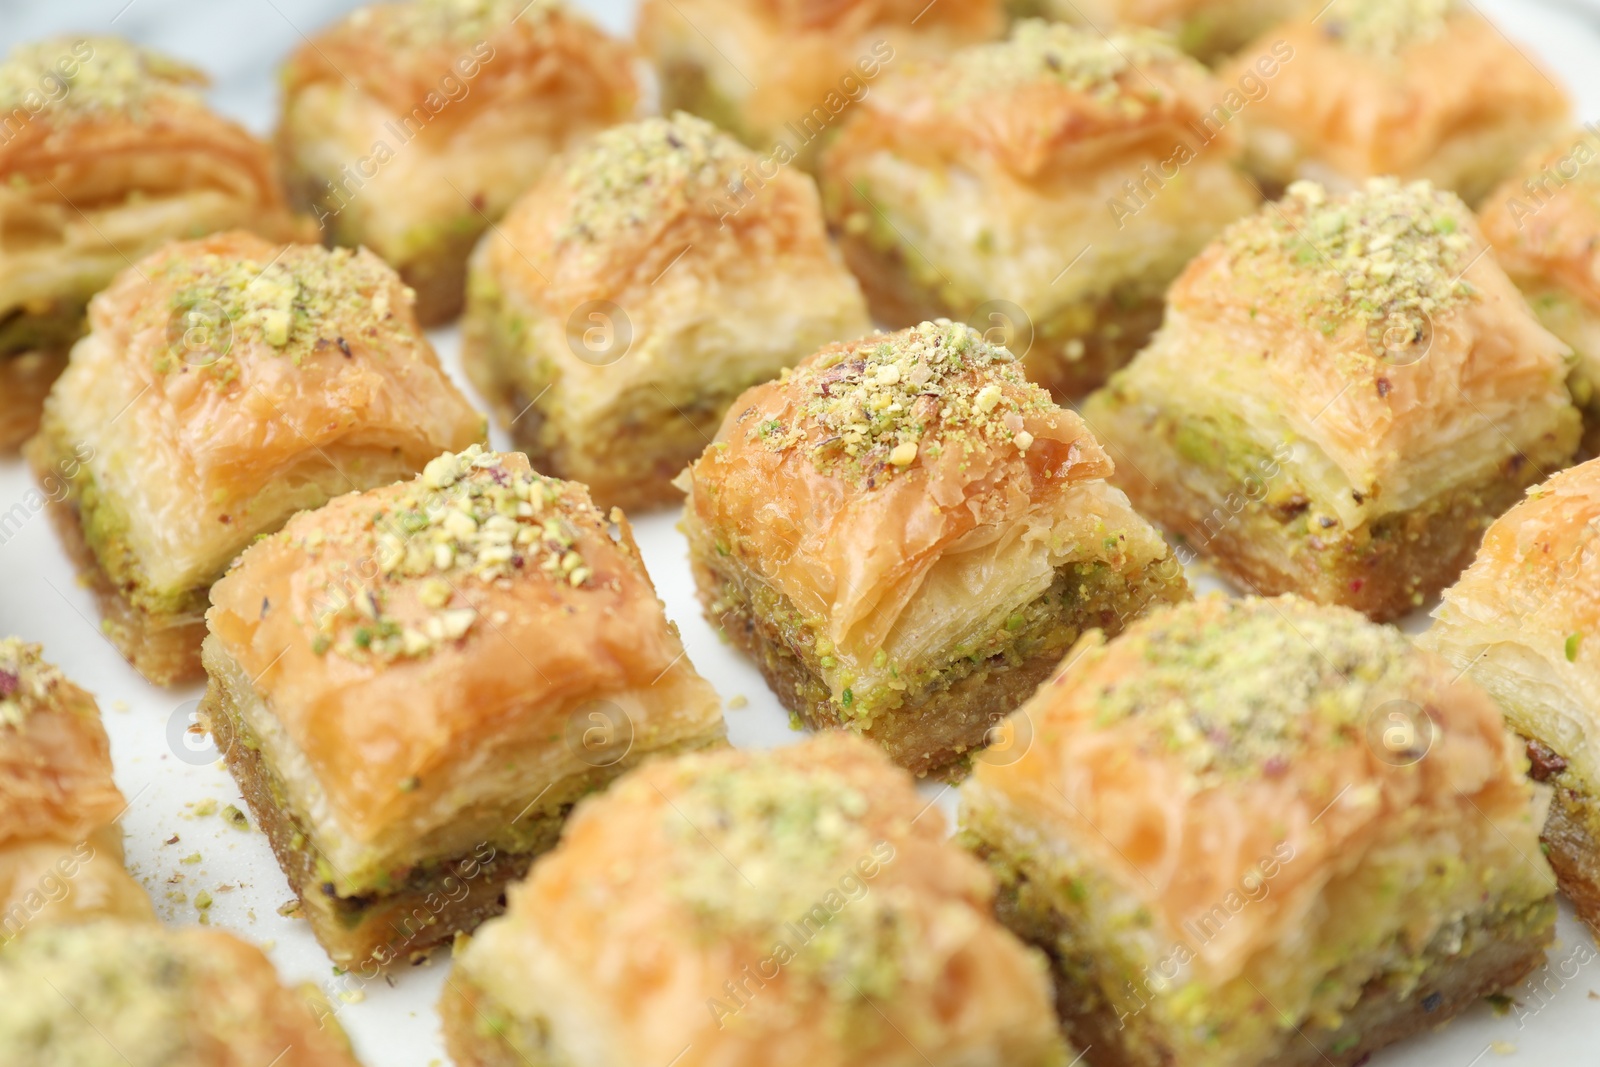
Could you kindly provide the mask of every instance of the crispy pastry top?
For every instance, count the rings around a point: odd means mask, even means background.
[[[413,297],[395,272],[370,252],[301,245],[278,246],[241,231],[166,246],[119,275],[90,305],[91,353],[81,353],[56,386],[51,404],[73,406],[101,392],[108,369],[123,380],[118,406],[102,414],[106,420],[156,423],[172,451],[158,458],[164,465],[178,459],[186,469],[150,472],[163,479],[193,475],[204,492],[225,500],[259,489],[261,481],[310,452],[353,438],[401,450],[417,469],[444,449],[481,441],[485,425],[445,375],[412,310]]]
[[[313,37],[294,53],[283,72],[284,91],[289,98],[314,83],[352,84],[402,116],[442,93],[442,79],[453,77],[470,84],[470,91],[439,112],[432,125],[450,130],[481,110],[543,101],[559,116],[586,102],[619,119],[632,111],[638,96],[632,49],[559,0],[409,0],[363,6]]]
[[[1489,419],[1506,421],[1489,450],[1498,456],[1507,433],[1523,449],[1571,412],[1563,383],[1565,346],[1540,326],[1479,235],[1471,213],[1454,195],[1417,183],[1374,178],[1361,191],[1334,197],[1312,182],[1296,183],[1284,199],[1235,224],[1195,259],[1168,291],[1168,322],[1148,353],[1162,352],[1145,377],[1178,360],[1188,373],[1206,376],[1209,393],[1259,405],[1287,423],[1287,430],[1316,444],[1348,477],[1356,504],[1380,511],[1438,489],[1407,484],[1421,463],[1450,455],[1456,443]],[[1350,522],[1359,522],[1361,511],[1348,499],[1333,503]],[[1462,454],[1452,461],[1467,477],[1480,457]]]
[[[1273,79],[1269,93],[1248,107],[1249,122],[1289,131],[1313,156],[1323,158],[1345,173],[1357,175],[1410,174],[1427,161],[1447,138],[1476,126],[1506,121],[1533,124],[1559,120],[1571,108],[1565,91],[1470,4],[1461,0],[1340,0],[1326,7],[1312,3],[1300,19],[1268,31],[1223,69],[1219,80],[1234,85],[1269,51],[1287,46],[1293,53]]]
[[[429,797],[413,783],[440,780],[439,768],[475,758],[485,732],[526,726],[531,716],[548,718],[554,746],[576,701],[634,690],[681,687],[685,701],[717,706],[715,695],[684,658],[677,631],[668,623],[622,513],[600,514],[581,485],[535,475],[522,453],[492,453],[475,446],[462,453],[441,455],[415,481],[337,498],[319,510],[298,514],[282,531],[251,546],[212,591],[209,630],[246,672],[289,739],[309,760],[321,787],[359,838]]]
[[[954,163],[968,168],[986,159],[1026,181],[1047,182],[1069,179],[1077,171],[1102,167],[1107,159],[1132,151],[1158,151],[1165,160],[1180,145],[1197,146],[1197,130],[1220,101],[1222,91],[1199,62],[1183,54],[1162,33],[1130,28],[1103,34],[1096,30],[1032,19],[1019,23],[1006,41],[974,45],[947,56],[920,60],[892,69],[854,109],[840,141],[827,151],[827,170],[847,170],[850,158],[882,150],[927,163]],[[1225,158],[1238,154],[1241,143],[1236,127],[1223,124],[1206,150]]]
[[[1292,849],[1265,897],[1239,913],[1198,951],[1224,977],[1300,922],[1327,880],[1352,869],[1373,844],[1491,822],[1537,858],[1536,829],[1522,757],[1489,696],[1434,654],[1416,649],[1400,631],[1371,623],[1356,612],[1285,597],[1271,599],[1214,597],[1156,611],[1108,643],[1097,630],[1083,638],[1059,671],[1005,726],[1024,755],[1005,766],[980,763],[966,791],[1002,804],[1048,839],[1063,837],[1175,930],[1204,917],[1215,903],[1250,886],[1263,859]],[[1549,870],[1534,865],[1513,874],[1538,895],[1549,892]]]
[[[941,555],[959,545],[994,540],[1009,529],[1029,524],[1031,512],[1047,515],[1070,488],[1105,480],[1113,465],[1078,414],[1058,408],[1043,389],[1026,381],[1020,362],[1005,348],[991,345],[969,326],[942,321],[828,346],[773,382],[754,387],[734,403],[714,442],[685,473],[691,519],[787,595],[807,618],[829,620],[837,640],[861,627],[884,632]]]
[[[1528,498],[1490,525],[1476,560],[1446,594],[1435,616],[1452,630],[1451,641],[1466,644],[1523,644],[1537,649],[1559,668],[1572,671],[1574,696],[1588,688],[1587,700],[1595,699],[1591,685],[1581,681],[1600,659],[1600,460],[1592,460],[1559,473],[1529,491]]]
[[[57,38],[17,47],[0,66],[0,114],[6,136],[0,138],[0,185],[26,188],[33,197],[56,200],[65,195],[86,205],[127,193],[127,188],[107,189],[93,176],[94,164],[109,157],[153,153],[200,155],[215,159],[228,173],[198,167],[151,175],[149,185],[156,192],[223,181],[231,193],[245,187],[263,209],[258,225],[270,233],[275,224],[285,238],[300,229],[291,221],[270,149],[239,125],[209,110],[200,91],[209,79],[197,69],[114,37]]]
[[[10,636],[0,640],[0,846],[23,839],[44,838],[77,841],[121,815],[125,799],[113,781],[108,741],[94,698],[41,658],[41,648]]]
[[[680,112],[668,118],[652,118],[603,131],[552,166],[546,178],[519,199],[499,228],[504,238],[485,242],[488,270],[503,285],[564,320],[574,307],[591,299],[623,300],[628,290],[646,288],[679,259],[693,255],[686,268],[733,277],[748,271],[750,262],[783,258],[827,259],[831,254],[814,183],[790,166],[767,178],[758,154],[704,120]]]
[[[104,921],[33,930],[0,953],[0,1044],[24,1063],[59,1062],[94,1067],[293,1067],[359,1067],[329,1009],[311,987],[298,992],[283,987],[271,963],[259,949],[225,932],[200,928],[169,930],[156,925]]]
[[[1591,308],[1600,308],[1600,258],[1595,255],[1600,236],[1600,144],[1592,132],[1570,130],[1531,157],[1488,198],[1479,210],[1480,224],[1502,265],[1516,278],[1556,284],[1578,296]]]
[[[946,839],[943,820],[874,746],[848,735],[826,734],[773,751],[726,751],[649,763],[576,809],[559,846],[512,892],[507,915],[479,932],[462,963],[470,974],[514,979],[525,958],[548,976],[548,964],[580,962],[575,989],[600,1020],[615,1012],[617,1062],[646,1063],[690,1050],[683,1063],[875,1063],[904,1048],[904,1032],[955,1061],[962,1046],[1002,1038],[1015,1057],[971,1061],[1041,1064],[1056,1050],[1042,969],[990,915],[995,886],[985,868]],[[726,979],[760,973],[762,986],[744,1006],[730,999]],[[731,1019],[707,1011],[707,998],[721,998]]]

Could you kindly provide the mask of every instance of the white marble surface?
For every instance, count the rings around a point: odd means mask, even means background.
[[[367,1067],[431,1067],[444,1061],[433,1010],[447,960],[368,984],[335,973],[302,924],[275,914],[291,894],[261,834],[236,831],[190,810],[195,801],[239,802],[227,773],[186,749],[183,731],[200,689],[163,691],[142,683],[98,633],[91,597],[79,588],[43,517],[34,515],[0,544],[0,632],[43,642],[48,656],[99,697],[111,733],[119,783],[134,802],[125,819],[130,865],[152,891],[164,918],[178,924],[196,922],[193,895],[202,888],[213,894],[212,921],[266,945],[283,974],[325,986]],[[215,80],[213,103],[259,132],[270,130],[276,97],[274,68],[301,37],[356,4],[349,0],[0,0],[0,49],[48,34],[117,32],[169,51],[207,70]],[[1374,1057],[1380,1067],[1470,1067],[1489,1064],[1600,1065],[1600,970],[1592,940],[1565,913],[1549,970],[1518,992],[1519,1009],[1501,1017],[1483,1006],[1443,1030]],[[749,707],[729,712],[730,734],[737,745],[770,746],[791,740],[784,715],[753,669],[720,644],[698,614],[673,514],[656,514],[637,523],[646,559],[670,613],[682,628],[690,658],[727,699],[746,695]],[[1585,118],[1600,118],[1600,0],[1483,0],[1480,4],[1512,37],[1545,59],[1573,89]],[[0,514],[23,500],[32,483],[20,462],[0,458]],[[628,28],[632,0],[588,0],[584,5],[614,31]],[[448,366],[457,371],[455,331],[435,335]],[[197,851],[204,859],[196,866],[178,860]]]

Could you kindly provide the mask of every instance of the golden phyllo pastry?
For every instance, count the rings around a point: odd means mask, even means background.
[[[364,6],[311,39],[291,58],[283,74],[284,101],[277,141],[294,198],[316,217],[326,239],[345,246],[366,246],[394,265],[417,294],[417,315],[426,326],[452,319],[462,307],[467,258],[475,242],[546,169],[561,149],[633,114],[638,96],[632,50],[557,0],[404,0]]]
[[[261,950],[225,932],[200,928],[168,930],[152,924],[99,921],[79,926],[53,928],[32,933],[0,952],[0,1047],[17,1067],[280,1067],[360,1067],[329,1006],[312,984],[293,990],[284,986]]]
[[[201,710],[323,946],[341,967],[367,972],[424,952],[499,911],[502,887],[554,842],[567,809],[648,754],[721,743],[720,700],[686,660],[620,512],[604,517],[581,486],[536,475],[522,456],[473,449],[435,459],[417,480],[338,499],[294,518],[282,531],[251,546],[214,590],[204,657],[210,681]]]
[[[1572,460],[1581,421],[1565,389],[1564,345],[1540,326],[1481,238],[1470,213],[1454,195],[1383,178],[1354,193],[1335,197],[1313,183],[1297,183],[1283,201],[1234,226],[1198,258],[1172,287],[1165,323],[1149,347],[1084,405],[1083,416],[1118,461],[1117,480],[1140,509],[1219,564],[1225,575],[1261,593],[1296,592],[1317,602],[1346,604],[1382,621],[1411,611],[1455,579],[1474,554],[1485,527],[1535,483]]]
[[[1554,476],[1489,528],[1477,559],[1447,593],[1421,643],[1437,651],[1497,699],[1513,728],[1527,740],[1533,778],[1555,787],[1555,800],[1543,831],[1547,854],[1581,919],[1600,932],[1600,466],[1596,459]]]
[[[717,439],[683,477],[690,494],[683,523],[706,617],[753,657],[783,704],[811,728],[849,728],[882,744],[896,761],[920,774],[946,767],[983,743],[986,733],[1028,696],[1085,628],[1115,629],[1153,603],[1187,595],[1181,568],[1160,536],[1106,480],[1113,466],[1078,415],[1057,407],[1006,349],[989,345],[970,327],[945,321],[826,347],[781,380],[752,389],[736,402]]]
[[[0,65],[0,286],[0,449],[14,448],[35,431],[43,399],[83,329],[87,301],[131,262],[169,241],[243,226],[276,241],[308,236],[311,226],[289,214],[269,148],[241,127],[209,110],[200,94],[207,78],[199,71],[114,37],[57,38],[15,48]]]
[[[1493,701],[1455,668],[1353,612],[1286,597],[1271,600],[1210,598],[1152,614],[1109,643],[1092,634],[1005,727],[1011,757],[983,764],[961,790],[964,839],[987,857],[1002,883],[998,913],[1009,926],[1051,954],[1068,1039],[1088,1047],[1089,1063],[1122,1067],[1349,1067],[1412,1033],[1431,1029],[1540,966],[1555,927],[1554,877],[1537,844],[1546,794],[1523,777],[1523,757]]]
[[[149,898],[123,867],[123,833],[117,823],[127,804],[113,781],[108,741],[94,698],[41,659],[40,648],[13,637],[0,639],[0,946],[32,929],[106,916],[137,920],[154,918]]]
[[[813,167],[818,150],[834,135],[842,118],[874,90],[882,73],[914,58],[939,55],[974,42],[996,38],[1004,31],[1002,0],[804,0],[641,0],[636,35],[641,49],[657,68],[664,111],[686,110],[718,124],[761,152],[771,165]]]
[[[833,736],[774,751],[704,754],[650,763],[577,810],[558,847],[512,893],[507,915],[485,926],[458,956],[441,1004],[447,1046],[459,1067],[511,1067],[570,1063],[604,1067],[657,1063],[688,1067],[1066,1067],[1068,1061],[1051,1012],[1044,963],[992,919],[993,880],[945,837],[943,819],[879,753],[855,738]]]
[[[1526,297],[1542,324],[1573,348],[1576,359],[1567,383],[1585,418],[1587,452],[1600,452],[1600,262],[1594,254],[1600,240],[1600,141],[1592,129],[1566,131],[1533,155],[1490,196],[1479,211],[1480,224],[1499,261]]]
[[[1030,377],[1062,397],[1082,396],[1127,360],[1160,324],[1165,287],[1225,225],[1255,209],[1260,197],[1235,168],[1243,145],[1234,126],[1207,118],[1223,92],[1200,64],[1151,31],[1098,31],[1030,19],[1018,25],[1006,42],[975,46],[943,59],[898,67],[857,107],[823,160],[822,181],[826,208],[879,321],[897,327],[940,316],[967,321],[1024,356]]]
[[[1271,192],[1301,178],[1321,181],[1332,189],[1354,188],[1369,177],[1387,175],[1431,181],[1475,205],[1536,146],[1567,123],[1570,105],[1565,91],[1467,0],[1334,0],[1306,5],[1302,17],[1270,30],[1219,72],[1222,80],[1230,84],[1247,75],[1263,57],[1290,52],[1268,93],[1248,108],[1249,166]]]
[[[277,246],[237,231],[168,246],[126,270],[90,304],[90,328],[47,402],[41,431],[27,449],[41,483],[65,482],[69,492],[51,509],[70,553],[100,601],[104,633],[147,679],[164,685],[197,677],[208,589],[242,548],[302,508],[315,508],[332,496],[409,477],[440,452],[483,440],[485,424],[450,382],[412,314],[409,293],[392,270],[369,252],[329,251],[310,245]]]
[[[464,334],[464,361],[469,374],[540,470],[586,483],[601,504],[634,508],[678,500],[671,481],[705,446],[735,397],[831,341],[859,337],[872,329],[859,288],[828,239],[812,179],[789,168],[758,178],[756,154],[702,120],[680,113],[610,129],[576,152],[526,195],[475,254]]]
[[[1121,25],[1152,27],[1171,35],[1185,51],[1209,62],[1242,47],[1270,27],[1309,9],[1313,11],[1327,0],[1008,0],[1008,8],[1019,16],[1040,15],[1105,31]]]

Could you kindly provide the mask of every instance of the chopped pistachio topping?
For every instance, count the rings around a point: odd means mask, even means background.
[[[411,0],[361,8],[349,16],[348,24],[357,31],[379,32],[390,46],[424,46],[438,42],[470,43],[484,40],[510,26],[514,20],[534,23],[547,19],[560,5],[560,0]]]
[[[591,582],[593,572],[578,549],[574,529],[564,510],[559,482],[533,473],[508,471],[501,456],[475,444],[462,453],[438,456],[399,496],[369,518],[366,543],[352,548],[366,551],[378,574],[368,582],[351,576],[369,568],[347,567],[328,581],[323,602],[327,609],[318,613],[312,647],[318,655],[331,651],[356,660],[426,657],[441,644],[464,638],[479,622],[477,610],[459,603],[461,585],[469,580],[486,584],[508,578],[513,572],[538,571],[550,581],[578,589]],[[388,609],[402,586],[410,589],[420,612],[394,613]],[[306,552],[318,555],[327,543],[317,533],[299,541]]]
[[[1182,762],[1201,784],[1287,770],[1302,755],[1337,744],[1362,743],[1373,710],[1407,692],[1419,669],[1417,653],[1399,630],[1374,624],[1353,612],[1284,599],[1193,601],[1153,616],[1121,639],[1137,641],[1144,658],[1143,668],[1105,685],[1093,696],[1097,726],[1111,726],[1131,718],[1147,724],[1155,750]],[[1107,654],[1103,647],[1089,654],[1097,658]]]
[[[564,177],[573,199],[558,241],[599,243],[686,206],[728,194],[728,185],[742,181],[742,169],[757,159],[749,149],[704,120],[679,111],[669,118],[654,118],[610,128],[594,137],[569,164]]]
[[[1463,228],[1470,224],[1470,212],[1454,194],[1436,190],[1424,180],[1403,185],[1395,178],[1370,179],[1363,190],[1331,197],[1319,183],[1297,181],[1282,201],[1230,226],[1223,239],[1235,263],[1234,274],[1257,287],[1268,302],[1307,309],[1308,325],[1329,337],[1352,320],[1365,326],[1372,354],[1425,337],[1431,317],[1475,296],[1474,288],[1461,276],[1473,261],[1474,241]]]
[[[0,638],[0,723],[20,727],[33,712],[46,706],[52,690],[65,680],[60,671],[42,659],[40,646],[26,643],[15,637]]]
[[[1461,6],[1460,0],[1337,0],[1324,18],[1324,32],[1349,48],[1374,56],[1394,56],[1406,48],[1436,39],[1445,32],[1447,21]]]
[[[676,871],[664,887],[693,911],[702,933],[711,938],[749,937],[764,951],[782,942],[795,958],[785,966],[820,982],[832,1001],[850,1003],[861,995],[892,996],[899,981],[903,954],[911,950],[904,919],[893,905],[893,894],[879,887],[847,902],[827,899],[862,861],[871,861],[883,847],[863,825],[868,799],[840,776],[826,771],[797,769],[792,761],[762,753],[737,766],[697,764],[682,771],[682,789],[662,815],[667,833],[680,844],[673,854]],[[813,911],[824,906],[831,915],[818,931]]]
[[[348,359],[350,339],[372,341],[411,335],[410,329],[394,315],[389,293],[396,280],[391,268],[369,252],[292,244],[268,262],[224,258],[215,254],[168,258],[161,266],[159,279],[173,294],[167,307],[152,305],[145,314],[160,317],[170,342],[158,357],[158,368],[166,373],[190,367],[209,367],[226,383],[237,374],[233,354],[241,344],[257,341],[298,365],[311,353],[336,353]]]
[[[53,117],[76,119],[106,112],[137,115],[142,108],[160,99],[177,98],[196,104],[202,99],[196,88],[206,83],[206,75],[178,61],[114,37],[58,38],[17,46],[0,65],[0,115],[9,116],[20,108],[32,114],[47,108]]]
[[[1034,439],[1023,428],[1023,413],[1052,410],[1048,394],[1028,383],[1015,356],[1004,347],[989,344],[971,327],[942,319],[890,334],[873,336],[833,351],[787,375],[788,390],[801,396],[799,423],[786,426],[779,418],[762,421],[747,431],[774,452],[807,444],[818,467],[845,467],[854,476],[876,480],[911,466],[925,450],[1010,442],[1024,452]]]
[[[1064,23],[1030,19],[1020,22],[1006,41],[973,46],[956,52],[949,60],[947,99],[960,104],[1040,82],[1058,84],[1103,103],[1124,105],[1134,113],[1161,97],[1162,90],[1139,72],[1145,68],[1168,63],[1194,64],[1165,35],[1150,30],[1129,28],[1113,30],[1109,35]]]

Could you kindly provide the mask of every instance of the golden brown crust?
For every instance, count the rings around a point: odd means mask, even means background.
[[[1537,283],[1553,284],[1580,297],[1590,308],[1600,308],[1600,268],[1594,256],[1595,239],[1600,238],[1600,197],[1595,196],[1597,167],[1589,165],[1596,157],[1597,149],[1593,133],[1570,130],[1533,154],[1479,208],[1480,224],[1499,261],[1513,277]]]
[[[1275,47],[1292,49],[1293,58],[1283,64],[1269,94],[1249,106],[1252,129],[1268,129],[1294,146],[1285,164],[1257,154],[1254,165],[1280,186],[1298,177],[1342,177],[1352,182],[1379,175],[1433,179],[1474,204],[1533,146],[1568,115],[1570,105],[1565,91],[1470,3],[1441,3],[1425,0],[1390,5],[1389,0],[1361,0],[1344,11],[1311,5],[1300,19],[1267,32],[1224,68],[1223,80],[1234,83]],[[1444,160],[1440,153],[1452,139],[1471,132],[1505,136],[1485,141],[1479,152],[1494,153],[1495,159]]]
[[[648,690],[674,703],[667,715],[633,722],[638,750],[651,750],[656,733],[721,716],[715,694],[687,662],[619,511],[616,538],[582,486],[533,476],[523,456],[474,451],[440,458],[419,481],[342,497],[315,512],[300,513],[278,534],[253,544],[213,590],[209,629],[270,707],[277,726],[307,760],[344,828],[364,840],[443,801],[448,769],[468,761],[488,742],[521,737],[527,747],[566,756],[565,717],[582,698]],[[467,493],[485,485],[527,486],[536,501],[510,525],[518,539],[507,541],[501,565],[489,533],[458,532],[459,518],[442,525],[456,497],[433,495],[438,484]]]
[[[38,1055],[91,1065],[115,1064],[119,1067],[256,1067],[271,1062],[283,1067],[359,1067],[328,1005],[313,988],[287,989],[262,950],[226,932],[193,927],[177,930],[109,921],[34,933],[0,954],[0,984],[7,1006],[0,1010],[0,1042],[29,1062]],[[41,1033],[50,1044],[40,1048]]]
[[[650,763],[575,811],[559,848],[537,864],[528,881],[513,889],[507,916],[483,928],[458,959],[446,1002],[464,996],[446,1013],[451,1048],[472,1048],[478,1019],[505,1020],[505,1033],[542,1033],[550,1056],[636,1063],[682,1054],[681,1063],[899,1063],[909,1032],[932,1063],[1063,1064],[1040,965],[990,918],[993,884],[981,867],[946,840],[941,820],[874,748],[854,738],[830,735],[771,752],[725,752]],[[732,998],[728,980],[749,983],[750,995]]]

